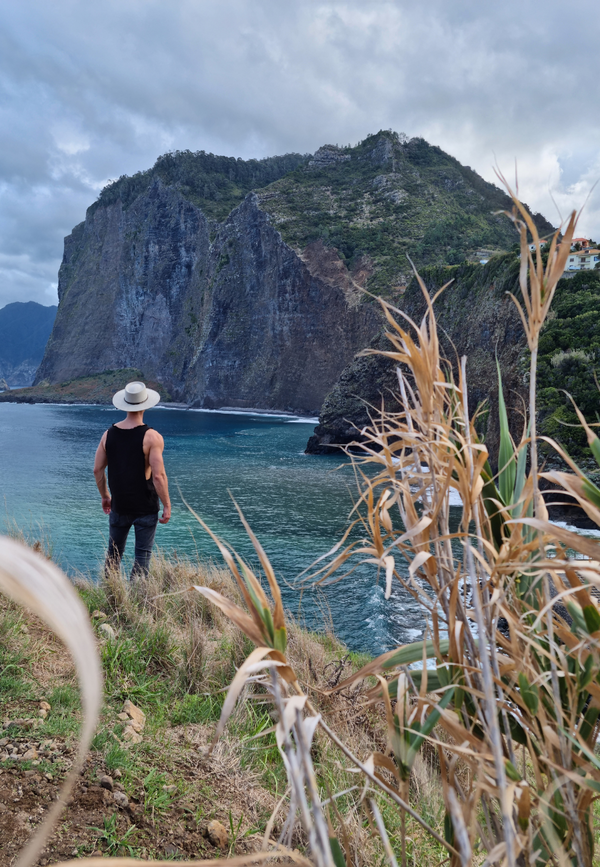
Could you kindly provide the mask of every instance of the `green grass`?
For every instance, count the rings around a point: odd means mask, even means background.
[[[170,714],[170,720],[172,725],[216,722],[219,719],[224,698],[224,694],[218,695],[192,695],[188,694],[176,699]]]
[[[98,840],[103,849],[105,854],[110,857],[122,856],[135,857],[140,854],[137,849],[132,846],[136,832],[136,826],[132,824],[128,827],[126,831],[121,832],[118,826],[118,814],[115,813],[110,816],[105,817],[102,828],[96,827],[92,827],[98,834]]]
[[[129,586],[84,585],[78,588],[89,611],[102,610],[118,635],[115,641],[108,640],[98,628],[102,620],[93,620],[98,635],[105,682],[105,696],[101,719],[91,746],[93,777],[120,770],[119,781],[130,798],[140,801],[147,823],[156,828],[178,809],[198,824],[217,817],[229,827],[231,855],[246,836],[263,831],[270,815],[267,807],[250,821],[231,805],[228,820],[222,794],[199,776],[189,759],[196,748],[179,733],[172,737],[171,726],[207,726],[209,736],[220,716],[227,686],[253,646],[202,601],[194,608],[177,597],[169,598],[163,611],[147,605],[133,594],[120,596]],[[227,736],[243,770],[278,798],[287,790],[287,780],[273,732],[272,706],[265,695],[241,700],[228,725]],[[76,744],[81,722],[81,705],[76,685],[68,683],[45,688],[44,695],[53,709],[35,731],[35,739],[56,738],[72,749]],[[29,636],[21,631],[21,617],[9,607],[0,620],[0,634],[9,638],[0,644],[5,664],[17,663],[24,693],[39,698],[39,688],[27,677]],[[98,831],[98,846],[105,854],[148,855],[137,831],[129,831],[114,818],[109,816]],[[125,725],[116,717],[127,697],[146,712],[146,725],[140,745],[119,743]],[[182,675],[186,664],[186,648],[197,633],[202,637],[200,687],[192,691],[190,680]],[[321,744],[314,749],[321,790],[333,786],[341,771],[331,771],[330,755],[321,754]],[[333,635],[312,636],[311,653],[324,649],[324,661],[338,658],[342,650]],[[56,763],[44,759],[37,768],[59,780],[65,775],[67,762],[59,755]],[[353,653],[352,662],[360,666],[368,657]],[[191,612],[196,626],[190,628]],[[223,590],[232,595],[231,586]],[[15,705],[12,697],[11,716]]]
[[[147,624],[139,624],[131,634],[113,641],[106,641],[102,648],[102,662],[105,678],[105,695],[112,701],[122,701],[127,698],[138,704],[151,707],[163,706],[172,697],[174,689],[172,676],[177,667],[176,645],[168,628],[163,626],[151,626]]]
[[[148,812],[164,812],[169,808],[177,796],[177,792],[165,791],[165,787],[169,785],[166,774],[153,768],[143,779],[144,795],[144,809]]]
[[[30,660],[27,637],[22,631],[24,622],[19,612],[11,606],[4,610],[0,618],[0,704],[7,700],[13,700],[27,697],[31,694],[32,683],[28,675]]]
[[[65,714],[80,710],[81,705],[79,692],[74,686],[66,685],[62,685],[53,689],[49,695],[48,700],[51,705],[54,714],[66,715]]]

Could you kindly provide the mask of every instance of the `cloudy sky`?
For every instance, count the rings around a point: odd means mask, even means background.
[[[323,143],[353,144],[382,128],[425,137],[493,181],[493,162],[513,176],[517,159],[521,197],[556,224],[572,207],[580,208],[600,174],[599,41],[600,6],[591,0],[569,7],[557,0],[428,0],[168,0],[8,0],[0,7],[0,306],[16,300],[56,304],[56,283],[64,236],[78,223],[107,180],[150,167],[158,155],[173,149],[204,150],[247,158],[297,151],[313,152]],[[600,187],[590,197],[580,223],[581,233],[600,239]]]

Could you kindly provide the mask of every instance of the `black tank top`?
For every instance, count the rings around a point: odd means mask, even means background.
[[[123,429],[114,425],[107,430],[106,449],[108,461],[108,482],[112,499],[112,510],[119,514],[134,514],[141,515],[157,513],[159,509],[159,500],[152,477],[146,480],[145,473],[146,464],[143,449],[144,435],[150,426],[144,424],[131,429]]]

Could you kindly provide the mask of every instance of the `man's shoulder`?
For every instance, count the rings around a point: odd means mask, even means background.
[[[164,440],[162,436],[158,431],[153,428],[148,428],[145,433],[144,438],[144,445],[148,444],[151,445],[164,445]]]

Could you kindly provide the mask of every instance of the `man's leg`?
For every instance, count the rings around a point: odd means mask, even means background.
[[[111,510],[109,517],[109,542],[107,555],[105,563],[105,571],[119,568],[124,551],[128,534],[133,521],[132,516],[120,515]]]
[[[158,513],[136,517],[133,523],[135,531],[135,557],[134,564],[131,575],[131,581],[138,577],[147,577],[149,572],[149,567],[151,556],[158,520]]]

